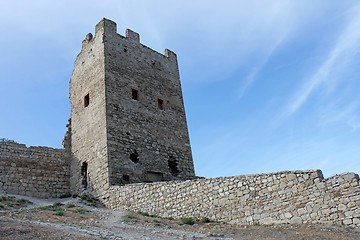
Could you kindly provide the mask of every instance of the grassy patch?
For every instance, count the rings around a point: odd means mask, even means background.
[[[55,211],[54,215],[61,216],[65,215],[64,214],[64,213],[63,209],[59,208]]]
[[[65,205],[59,202],[56,202],[52,205],[55,207],[59,207]]]
[[[10,207],[14,207],[14,203],[10,202],[6,202],[6,205]]]
[[[63,211],[61,207],[64,204],[57,202],[52,205],[45,206],[43,207],[39,207],[39,209],[44,210],[52,211],[56,212],[61,210],[62,211]]]
[[[74,210],[70,210],[75,213],[85,214],[86,212],[90,212],[88,210],[80,208],[78,208]]]
[[[149,214],[144,212],[138,211],[137,213],[143,216],[145,216],[149,217],[150,215]]]
[[[91,206],[97,207],[97,204],[98,200],[88,195],[84,194],[80,196],[80,200],[81,199],[87,202],[86,204],[85,202],[86,205]]]
[[[68,204],[64,207],[68,208],[72,208],[76,206],[75,205],[71,203]]]
[[[195,223],[194,219],[191,217],[187,218],[182,218],[181,220],[181,224],[192,225]]]
[[[209,223],[210,221],[210,219],[206,217],[202,217],[204,218],[201,218],[200,222],[203,223]]]

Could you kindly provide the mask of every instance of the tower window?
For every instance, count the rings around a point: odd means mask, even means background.
[[[87,162],[83,162],[81,166],[81,172],[82,182],[81,180],[82,184],[82,186],[85,190],[86,189],[88,184],[87,181],[87,166],[88,166]]]
[[[135,100],[139,101],[140,99],[140,93],[138,89],[132,88],[131,89],[131,97],[134,101]]]
[[[129,175],[125,175],[125,173],[123,176],[123,180],[127,182],[131,181],[130,180],[130,179]]]
[[[90,95],[88,92],[84,97],[84,102],[83,100],[84,104],[84,108],[85,107],[89,106],[90,102]]]
[[[165,104],[163,99],[159,98],[157,98],[157,105],[160,110],[165,110]]]

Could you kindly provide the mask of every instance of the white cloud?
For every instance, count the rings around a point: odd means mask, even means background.
[[[269,48],[267,53],[265,53],[265,54],[258,65],[252,69],[248,75],[246,77],[241,87],[239,92],[238,99],[241,99],[245,93],[255,80],[258,74],[261,70],[266,64],[269,60],[274,52],[285,39],[286,38],[286,34],[283,35],[278,38],[277,42],[276,40],[272,47]]]
[[[336,43],[327,56],[326,59],[310,77],[303,80],[303,85],[293,98],[289,105],[287,107],[287,114],[290,115],[297,111],[308,99],[313,92],[321,87],[326,88],[328,92],[333,90],[342,78],[338,77],[339,74],[344,72],[347,68],[360,48],[360,7],[358,6],[352,12],[346,27],[339,37]]]

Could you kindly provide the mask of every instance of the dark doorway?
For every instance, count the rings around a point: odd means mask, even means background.
[[[179,171],[177,166],[178,164],[175,158],[174,157],[170,157],[168,161],[168,165],[170,169],[170,173],[174,176],[176,177],[177,175],[178,177]]]
[[[130,154],[130,157],[131,161],[135,162],[133,163],[138,163],[139,161],[139,155],[137,151],[135,150],[134,149],[133,153]]]
[[[88,186],[87,179],[87,164],[88,166],[87,162],[83,162],[81,168],[82,185],[82,187],[85,189],[87,189],[87,184]]]

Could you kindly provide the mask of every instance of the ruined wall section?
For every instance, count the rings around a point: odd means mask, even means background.
[[[103,194],[106,190],[108,186],[108,166],[107,155],[105,99],[105,93],[104,52],[104,33],[109,26],[102,20],[96,27],[96,33],[94,37],[89,33],[83,43],[81,52],[77,57],[70,82],[71,121],[71,150],[72,154],[71,177],[72,193],[78,193],[84,190],[97,197]],[[88,106],[85,105],[85,96],[88,95]]]
[[[116,23],[106,20],[114,26],[106,33],[105,50],[106,108],[110,182],[115,185],[133,182],[155,181],[194,178],[195,176],[183,101],[176,55],[167,49],[164,56],[141,44],[139,34],[130,30],[126,30],[126,38],[116,33]],[[133,99],[133,89],[138,92],[138,99]],[[163,109],[159,109],[159,98],[163,103]]]
[[[52,197],[54,198],[70,192],[70,166],[68,159],[64,158],[64,150],[45,147],[31,147],[27,148],[24,144],[0,142],[0,191],[1,191],[7,194],[15,194],[46,198]]]
[[[273,224],[290,223],[294,224],[311,223],[341,224],[353,227],[360,227],[360,197],[359,176],[353,173],[345,173],[323,180],[321,170],[281,172],[276,173],[227,177],[182,181],[133,184],[122,186],[114,186],[109,189],[107,206],[111,208],[124,208],[134,211],[140,211],[165,217],[171,217],[175,218],[190,217],[200,218],[207,217],[213,220],[247,225],[256,224]]]

